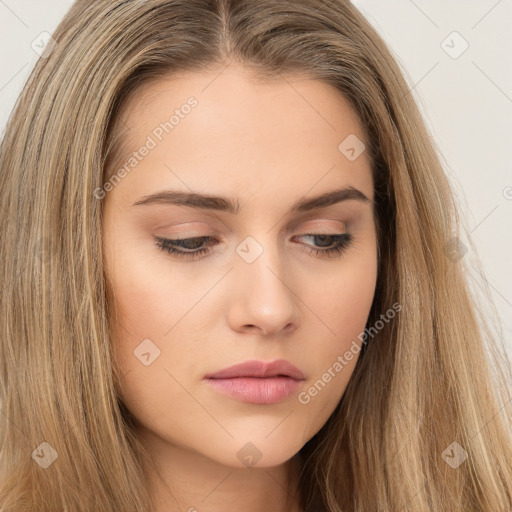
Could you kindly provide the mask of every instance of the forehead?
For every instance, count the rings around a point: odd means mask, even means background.
[[[270,77],[266,75],[258,75],[257,71],[236,63],[231,63],[225,68],[196,71],[178,71],[143,83],[130,94],[123,103],[117,115],[121,130],[126,132],[125,140],[137,134],[141,118],[156,114],[160,117],[183,104],[189,96],[193,96],[201,100],[202,106],[216,107],[231,112],[227,107],[238,107],[240,115],[250,116],[253,121],[260,114],[264,114],[264,122],[273,123],[284,115],[291,116],[295,110],[299,116],[306,110],[310,110],[309,114],[314,114],[333,130],[337,130],[332,121],[340,113],[346,126],[354,128],[364,140],[365,135],[359,119],[352,106],[340,90],[332,85],[314,78],[306,73],[296,72],[284,74],[280,73]],[[269,113],[260,110],[270,106],[274,107]],[[279,103],[283,108],[275,108]]]
[[[135,118],[152,113],[165,114],[159,108],[164,107],[169,112],[183,104],[189,96],[193,96],[202,102],[203,107],[222,109],[226,114],[237,113],[241,116],[249,116],[255,121],[264,116],[264,122],[274,123],[285,115],[290,118],[294,111],[307,122],[313,114],[323,120],[331,129],[336,130],[331,120],[341,113],[346,126],[350,125],[364,137],[363,128],[353,107],[340,90],[332,85],[303,73],[279,73],[272,77],[258,76],[257,72],[238,64],[231,63],[225,68],[208,70],[177,72],[148,81],[137,88],[125,101],[118,116],[127,123]],[[266,107],[273,107],[272,111],[261,111]],[[238,112],[231,111],[236,107]]]
[[[187,185],[215,186],[215,182],[231,182],[234,187],[257,187],[263,178],[275,180],[277,184],[292,180],[307,184],[321,177],[335,166],[337,173],[360,181],[357,185],[368,188],[371,164],[365,152],[355,160],[351,160],[343,153],[345,140],[354,141],[361,148],[368,144],[364,128],[350,102],[333,86],[302,74],[282,74],[272,78],[260,79],[254,72],[236,64],[231,64],[223,69],[172,74],[146,83],[128,98],[119,114],[121,151],[115,165],[120,166],[151,137],[156,146],[137,167],[148,177],[149,172],[169,175],[169,168],[175,169],[185,180]],[[190,98],[194,98],[196,106],[189,108]]]

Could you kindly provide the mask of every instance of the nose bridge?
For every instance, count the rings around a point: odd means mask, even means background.
[[[289,277],[281,257],[279,245],[272,234],[262,231],[255,235],[247,236],[236,248],[237,254],[234,277],[237,289],[235,309],[237,313],[231,318],[238,324],[238,328],[248,325],[258,327],[267,332],[276,332],[286,327],[297,320],[296,314],[297,310],[296,297],[292,291],[293,283],[288,283]]]

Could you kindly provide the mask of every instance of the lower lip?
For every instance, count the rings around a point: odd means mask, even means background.
[[[280,377],[257,378],[252,377],[222,378],[217,379],[211,378],[205,380],[217,391],[221,393],[242,401],[255,404],[273,404],[284,400],[297,391],[301,384],[301,381],[289,377],[279,376]]]

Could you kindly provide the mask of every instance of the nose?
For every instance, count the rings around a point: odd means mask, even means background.
[[[300,316],[299,305],[299,300],[294,291],[294,284],[290,272],[285,272],[276,248],[270,249],[267,243],[262,253],[256,260],[250,263],[236,256],[235,268],[232,275],[234,285],[231,289],[228,313],[228,321],[231,328],[238,332],[257,333],[264,335],[289,334],[297,328]]]

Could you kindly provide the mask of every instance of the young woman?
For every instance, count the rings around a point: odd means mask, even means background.
[[[457,244],[458,212],[434,147],[406,83],[382,39],[355,8],[346,1],[227,0],[78,0],[58,27],[18,101],[7,128],[0,152],[1,255],[0,418],[0,507],[2,511],[228,511],[501,511],[512,510],[512,456],[509,389],[500,356],[469,292],[462,255]]]

